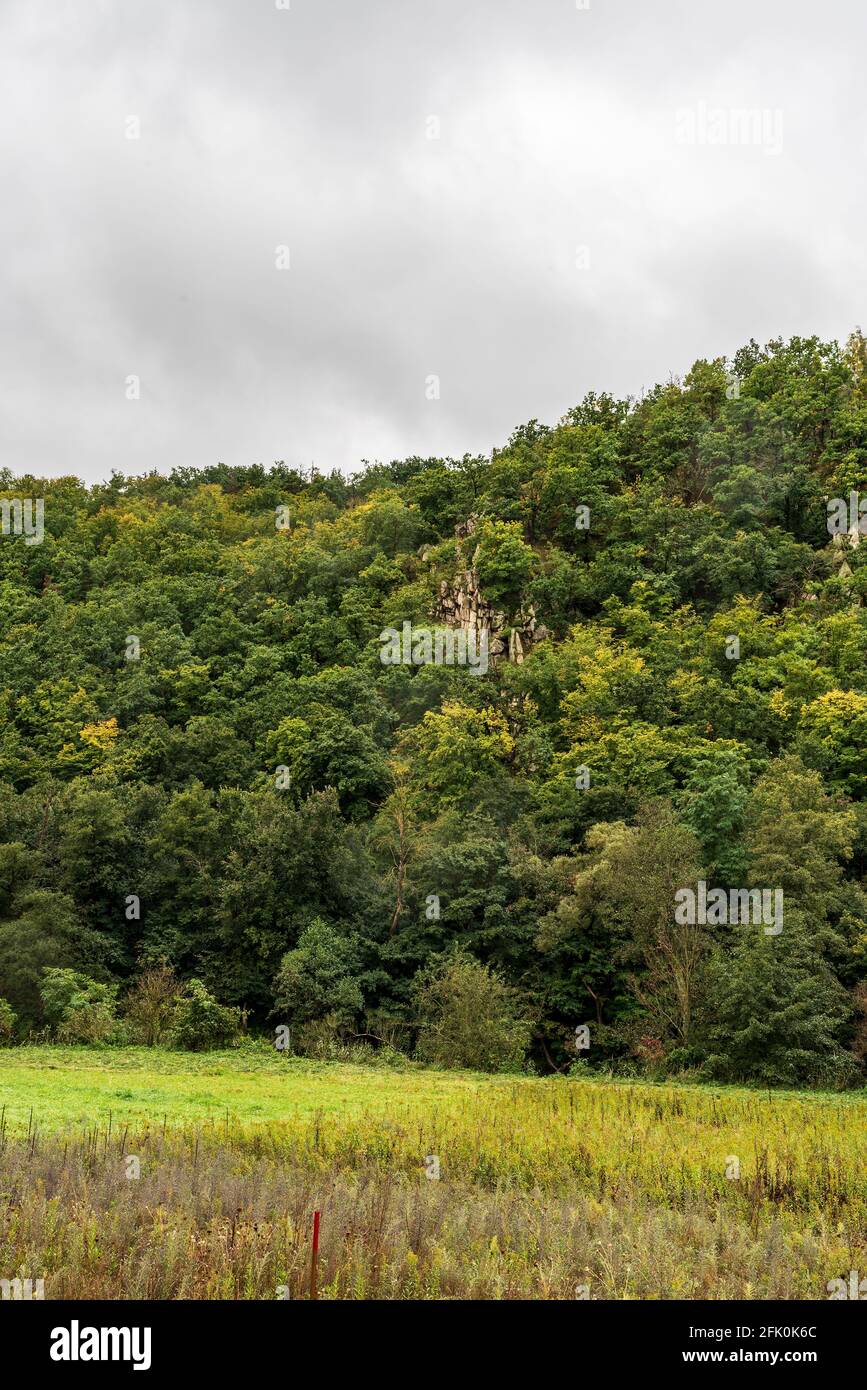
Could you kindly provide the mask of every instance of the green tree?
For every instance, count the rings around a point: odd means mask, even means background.
[[[327,1015],[333,1016],[338,1026],[345,1028],[352,1026],[363,1008],[364,1000],[356,978],[359,966],[358,947],[325,921],[317,918],[303,932],[296,947],[284,956],[274,982],[274,1015],[292,1027],[318,1020]]]
[[[478,525],[473,535],[473,564],[478,573],[481,589],[487,600],[497,606],[512,610],[517,606],[535,568],[536,558],[533,550],[523,539],[521,526],[518,522],[502,521],[485,518]]]
[[[482,1071],[516,1071],[522,1067],[534,1024],[525,1014],[514,990],[493,970],[466,954],[456,953],[435,960],[416,977],[414,992],[418,1026],[417,1052],[426,1061],[445,1067],[464,1067]]]
[[[712,1019],[708,1039],[708,1070],[721,1080],[792,1086],[845,1084],[855,1078],[855,1061],[844,1045],[852,1011],[851,1002],[823,958],[812,934],[810,920],[798,912],[786,912],[783,932],[777,936],[766,935],[761,927],[746,924],[737,928],[733,947],[717,952],[711,970]]]

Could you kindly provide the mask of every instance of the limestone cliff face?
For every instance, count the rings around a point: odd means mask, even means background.
[[[833,535],[825,552],[829,556],[831,570],[835,577],[839,579],[847,590],[852,590],[853,572],[847,560],[849,550],[858,548],[863,539],[857,521],[847,531]],[[793,601],[814,603],[819,601],[817,595],[809,583],[804,589],[793,597]],[[850,595],[853,603],[860,605],[862,600],[859,594]]]
[[[836,570],[836,575],[844,584],[847,588],[851,586],[852,570],[846,559],[846,550],[852,548],[858,548],[862,539],[857,520],[846,534],[839,534],[832,536],[831,547],[832,563]]]
[[[447,626],[464,629],[469,634],[473,631],[477,642],[483,629],[489,630],[489,659],[495,663],[504,659],[520,664],[533,644],[548,636],[548,630],[537,622],[534,605],[530,605],[511,615],[496,609],[481,594],[477,571],[467,561],[451,581],[443,580],[432,613],[434,620]],[[459,562],[466,559],[463,544],[475,531],[476,518],[472,516],[456,528]]]

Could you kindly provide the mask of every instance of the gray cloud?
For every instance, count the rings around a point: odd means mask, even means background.
[[[285,461],[352,470],[361,459],[487,451],[526,418],[555,419],[591,387],[633,394],[704,356],[733,351],[743,340],[800,332],[842,337],[864,316],[865,135],[860,103],[867,14],[858,0],[705,6],[673,0],[592,0],[588,12],[560,0],[293,0],[287,12],[270,0],[40,0],[6,0],[0,11],[0,170],[5,208],[0,224],[0,463],[14,469],[95,477],[183,465]],[[782,142],[751,143],[740,112],[766,113],[766,137],[779,119]],[[141,400],[125,399],[128,375],[141,377]],[[291,269],[276,269],[275,247],[289,245]],[[425,379],[440,376],[440,400],[425,399]],[[683,111],[692,112],[694,143],[683,143]],[[140,120],[140,139],[125,138],[129,116]]]

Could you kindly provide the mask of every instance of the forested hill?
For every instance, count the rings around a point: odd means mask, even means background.
[[[413,980],[455,946],[513,987],[533,1030],[528,1057],[542,1071],[575,1058],[575,1027],[589,1024],[587,1062],[788,1083],[863,1081],[867,1030],[867,813],[867,544],[858,545],[858,488],[867,493],[867,343],[855,332],[844,347],[808,338],[747,347],[629,401],[592,393],[553,427],[530,421],[489,458],[409,459],[346,477],[275,467],[182,469],[88,486],[2,474],[0,825],[0,992],[24,1022],[41,1027],[44,968],[65,965],[125,989],[148,962],[169,961],[180,980],[198,977],[224,1003],[246,1007],[252,1028],[273,1028],[275,999],[297,1027],[326,1019],[337,1035],[415,1024]],[[783,892],[783,929],[718,917],[677,923],[674,903],[683,888]],[[490,663],[443,659],[435,628],[454,621],[473,590],[473,614],[493,614]],[[44,536],[17,523],[33,499],[44,499]]]

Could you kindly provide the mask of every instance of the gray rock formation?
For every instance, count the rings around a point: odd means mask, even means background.
[[[482,631],[487,628],[489,633],[489,654],[492,664],[506,659],[517,664],[522,663],[525,655],[534,643],[542,640],[549,635],[548,630],[538,622],[533,604],[511,615],[494,608],[481,593],[477,571],[467,561],[451,581],[442,581],[432,615],[435,620],[447,626],[464,629],[469,634],[474,632],[477,643]],[[456,526],[459,563],[466,560],[462,545],[474,532],[477,518],[471,515],[466,522]]]

